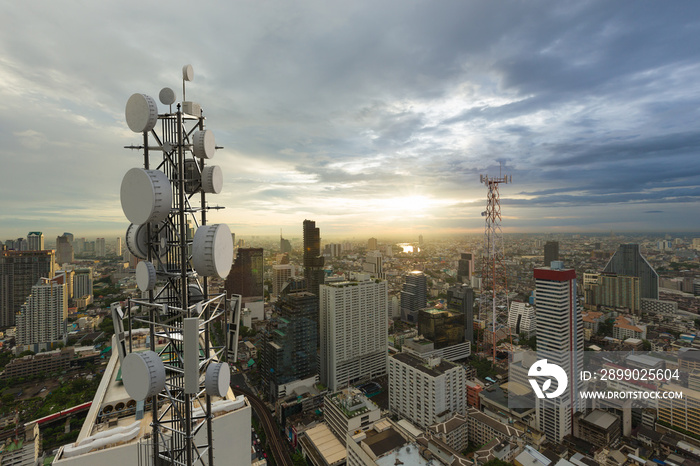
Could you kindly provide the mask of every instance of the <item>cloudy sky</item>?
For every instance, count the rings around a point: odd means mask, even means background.
[[[501,186],[504,231],[700,231],[700,3],[645,1],[308,1],[166,2],[93,2],[65,1],[12,2],[4,6],[0,37],[0,200],[0,241],[41,229],[48,238],[69,230],[77,236],[120,235],[128,224],[120,208],[119,189],[124,172],[141,164],[139,153],[122,148],[141,141],[125,124],[124,105],[133,92],[156,96],[165,85],[181,93],[181,65],[192,63],[196,75],[186,95],[201,104],[221,149],[212,162],[223,167],[225,191],[211,200],[227,208],[212,214],[212,221],[228,223],[236,234],[277,234],[282,227],[286,236],[300,236],[303,219],[315,219],[324,236],[433,235],[439,233],[482,232],[486,191],[478,175],[512,174],[513,183]]]

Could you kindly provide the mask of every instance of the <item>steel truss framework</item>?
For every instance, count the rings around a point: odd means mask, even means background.
[[[486,210],[482,214],[485,218],[484,248],[482,256],[482,276],[479,305],[479,318],[488,326],[483,330],[483,349],[491,348],[494,364],[496,360],[496,351],[497,343],[504,339],[511,343],[512,338],[508,322],[508,292],[503,237],[501,226],[501,213],[499,187],[500,183],[507,183],[513,181],[508,175],[491,178],[482,174],[481,181],[488,189]]]
[[[148,298],[129,300],[125,316],[130,330],[136,326],[148,326],[150,337],[150,350],[159,353],[166,370],[165,390],[150,399],[152,414],[152,435],[148,442],[151,455],[139,455],[139,464],[174,465],[214,464],[211,399],[204,389],[204,375],[210,363],[227,360],[226,337],[222,338],[224,346],[215,347],[209,343],[215,321],[221,323],[223,329],[228,329],[225,294],[208,297],[207,277],[199,277],[192,265],[192,230],[207,223],[207,210],[221,207],[208,207],[200,179],[206,161],[194,157],[192,151],[192,136],[195,131],[204,129],[205,117],[185,114],[178,102],[176,111],[158,115],[158,123],[152,131],[143,133],[143,145],[125,148],[143,150],[143,168],[161,170],[169,178],[173,195],[173,202],[167,219],[160,224],[147,224],[147,259],[155,266],[159,282],[164,285],[157,291],[148,291]],[[185,392],[184,361],[184,319],[199,317],[199,390],[195,394]],[[202,429],[206,429],[206,443],[196,444],[195,437]],[[158,341],[164,342],[164,346],[155,348]]]

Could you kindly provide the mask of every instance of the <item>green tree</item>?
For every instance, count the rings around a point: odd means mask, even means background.
[[[498,459],[493,459],[484,464],[484,466],[512,466],[512,464]]]
[[[307,463],[302,453],[298,452],[295,452],[292,456],[293,465],[296,466],[307,466]]]

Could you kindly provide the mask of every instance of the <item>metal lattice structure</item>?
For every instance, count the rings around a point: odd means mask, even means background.
[[[482,256],[482,275],[479,308],[479,317],[485,325],[482,342],[484,350],[491,348],[494,364],[496,360],[496,349],[498,341],[505,340],[511,341],[511,333],[508,324],[508,296],[507,279],[502,231],[501,226],[501,212],[499,186],[502,183],[512,182],[512,178],[507,175],[491,178],[486,175],[481,175],[480,180],[488,189],[486,210],[482,214],[485,218],[484,248]]]
[[[143,173],[163,172],[170,184],[160,189],[171,196],[171,204],[164,207],[163,219],[129,227],[146,229],[128,236],[129,249],[142,260],[137,269],[137,282],[143,293],[142,299],[130,299],[126,310],[114,305],[112,310],[126,387],[127,382],[125,361],[132,352],[131,337],[126,344],[125,335],[130,335],[133,328],[148,327],[151,352],[157,354],[164,367],[164,383],[162,389],[146,398],[144,416],[151,416],[150,455],[139,455],[139,464],[160,465],[178,465],[213,464],[212,394],[209,367],[220,364],[222,373],[229,370],[225,363],[228,354],[226,343],[228,335],[221,337],[221,346],[213,346],[210,338],[217,327],[223,334],[234,328],[233,341],[237,341],[239,302],[235,305],[230,327],[225,294],[208,295],[208,278],[217,274],[204,272],[196,262],[198,254],[217,254],[211,251],[203,253],[198,243],[200,232],[207,223],[207,211],[221,207],[208,207],[206,193],[218,193],[221,186],[211,188],[212,168],[208,169],[206,163],[216,149],[211,134],[206,135],[205,118],[198,104],[184,101],[184,81],[192,80],[192,69],[187,65],[183,70],[183,103],[177,103],[173,111],[174,93],[169,87],[161,90],[160,101],[170,107],[166,113],[157,114],[157,122],[146,123],[142,129],[134,127],[143,110],[131,102],[133,98],[155,107],[155,101],[148,96],[135,94],[127,105],[127,121],[133,132],[143,132],[143,145],[125,147],[143,151]],[[125,190],[126,176],[122,186],[122,206],[128,219]],[[227,259],[230,270],[231,258],[224,257],[216,267],[225,269]],[[225,225],[221,225],[227,233],[233,249],[230,232]],[[217,258],[207,256],[209,261],[216,262]]]

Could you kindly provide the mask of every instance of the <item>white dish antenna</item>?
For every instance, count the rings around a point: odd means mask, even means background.
[[[188,64],[189,65],[184,65],[182,69],[183,79],[185,81],[193,81],[194,77],[194,73],[192,65]]]
[[[205,193],[215,194],[219,194],[222,190],[223,186],[223,176],[221,168],[218,166],[208,166],[203,169],[201,179],[202,184],[202,188]]]
[[[163,221],[168,217],[172,203],[172,192],[169,178],[160,170],[148,170],[140,168],[132,168],[124,176],[121,186],[121,203],[124,214],[131,223],[139,225],[147,223],[155,223]]]
[[[155,288],[156,280],[157,276],[155,266],[151,262],[147,261],[142,261],[137,264],[136,271],[136,279],[137,285],[141,291],[150,291]]]
[[[230,381],[230,369],[227,363],[223,362],[221,363],[211,363],[207,368],[205,379],[205,386],[207,394],[211,396],[215,396],[224,397],[228,392]]]
[[[193,240],[192,259],[192,265],[199,275],[204,276],[217,276],[223,279],[229,274],[233,259],[233,243],[231,233],[229,227],[224,224],[215,224],[211,225],[205,225],[198,228]]]
[[[167,105],[172,105],[176,100],[176,96],[174,90],[168,87],[164,87],[159,94],[159,99],[162,104]]]
[[[153,98],[145,94],[135,93],[127,101],[125,112],[126,123],[133,132],[140,133],[151,131],[156,125],[158,118],[158,111],[156,102]]]
[[[164,365],[158,354],[152,351],[143,351],[145,352],[133,353],[128,354],[124,360],[122,367],[122,375],[124,386],[127,392],[134,400],[141,401],[156,395],[164,388],[166,376]]]
[[[197,131],[193,134],[193,152],[196,157],[204,159],[211,159],[214,157],[216,150],[216,145],[213,132],[209,130],[203,130]]]

